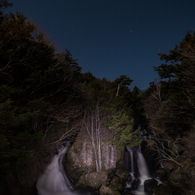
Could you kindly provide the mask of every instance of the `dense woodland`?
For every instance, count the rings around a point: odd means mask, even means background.
[[[33,180],[32,175],[37,176],[43,164],[48,162],[55,152],[56,148],[65,141],[69,140],[73,141],[81,127],[84,126],[90,137],[92,143],[94,146],[94,140],[98,140],[100,122],[109,128],[113,135],[112,140],[116,145],[121,146],[125,144],[136,144],[140,143],[135,132],[133,119],[137,114],[139,109],[136,96],[138,95],[137,89],[132,92],[128,87],[133,80],[123,75],[112,82],[104,78],[99,80],[90,73],[81,73],[81,68],[71,54],[69,50],[61,53],[57,53],[54,45],[50,44],[45,35],[39,30],[37,26],[28,19],[23,14],[19,13],[14,14],[2,15],[0,22],[0,57],[1,59],[0,72],[0,141],[1,145],[0,150],[1,160],[0,169],[1,181],[9,181],[10,178],[17,177],[21,183],[27,183],[29,179],[29,183]],[[28,171],[30,178],[26,179]],[[95,169],[99,170],[98,165]]]
[[[150,83],[150,87],[144,91],[140,91],[136,86],[132,91],[129,85],[133,82],[128,76],[122,75],[113,81],[96,78],[91,72],[81,73],[81,68],[68,49],[63,52],[57,52],[55,45],[51,44],[46,35],[40,31],[36,24],[19,12],[7,14],[1,12],[0,19],[0,181],[10,184],[27,186],[36,180],[41,168],[48,162],[62,142],[67,140],[74,141],[80,129],[85,128],[91,140],[92,145],[97,148],[100,141],[99,131],[102,124],[109,130],[112,137],[103,136],[106,141],[110,141],[118,147],[127,146],[131,147],[141,144],[137,133],[139,124],[145,124],[152,137],[152,141],[160,143],[163,141],[175,145],[179,144],[186,148],[185,157],[195,162],[195,146],[194,142],[195,136],[195,41],[195,33],[188,32],[182,41],[166,54],[158,54],[164,63],[153,69],[159,73],[160,79]],[[175,151],[162,151],[163,159],[175,162],[180,167],[184,167],[180,158],[184,150],[176,148]],[[11,6],[5,1],[0,1],[0,8]],[[96,170],[100,172],[101,166],[97,159]],[[94,149],[94,156],[98,156],[98,150]],[[151,143],[151,147],[155,150],[155,146]]]

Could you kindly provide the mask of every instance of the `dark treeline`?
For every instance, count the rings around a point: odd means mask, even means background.
[[[71,54],[69,50],[60,53],[56,52],[55,46],[48,41],[45,34],[40,31],[35,23],[33,23],[22,14],[18,12],[5,15],[1,11],[0,28],[0,134],[0,179],[2,184],[8,187],[12,194],[16,193],[16,186],[20,186],[23,190],[34,185],[43,167],[48,163],[58,147],[66,140],[73,141],[84,124],[86,129],[91,128],[89,132],[97,136],[92,140],[92,144],[99,139],[98,134],[100,123],[106,127],[111,133],[106,134],[113,134],[108,140],[105,133],[101,141],[112,141],[116,145],[120,147],[127,144],[134,145],[139,145],[139,141],[134,126],[139,117],[137,116],[142,112],[138,102],[138,89],[131,91],[128,86],[133,81],[124,74],[112,82],[105,78],[99,79],[93,76],[90,72],[86,73],[81,73],[81,68]],[[94,128],[94,132],[90,131]]]
[[[160,79],[151,83],[149,88],[143,93],[143,101],[145,113],[149,126],[150,132],[153,136],[153,140],[161,147],[160,151],[164,161],[165,161],[165,168],[168,180],[170,184],[181,188],[180,194],[194,194],[195,190],[193,183],[195,183],[194,171],[195,163],[195,146],[194,142],[195,138],[195,64],[195,33],[187,32],[183,40],[166,54],[159,53],[160,59],[164,61],[162,65],[153,68],[158,72]],[[157,150],[156,145],[154,142],[150,144],[154,150]]]
[[[158,67],[153,67],[158,73],[161,79],[155,81],[151,83],[149,88],[145,91],[144,96],[144,103],[145,113],[148,117],[150,126],[155,132],[160,134],[164,139],[169,140],[175,140],[179,137],[187,136],[193,134],[194,130],[195,110],[195,62],[195,32],[193,35],[188,31],[185,37],[174,49],[169,51],[169,54],[165,54],[161,53],[159,55],[161,60],[166,62]],[[189,142],[192,138],[192,136],[189,136]]]

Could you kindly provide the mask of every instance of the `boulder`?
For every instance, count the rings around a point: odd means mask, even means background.
[[[117,191],[123,191],[125,187],[125,183],[123,183],[121,179],[119,177],[115,176],[114,176],[109,186],[111,188]]]
[[[100,195],[119,195],[121,194],[117,191],[113,191],[111,188],[104,185],[102,185],[99,191],[100,193]]]
[[[127,180],[129,175],[129,171],[128,170],[123,168],[120,168],[116,170],[116,175],[123,180]]]
[[[88,136],[84,130],[81,130],[78,135],[76,139],[67,152],[65,167],[67,174],[72,178],[74,182],[77,182],[79,177],[88,173],[93,172],[96,170],[94,158],[93,147],[92,149],[91,141]],[[101,142],[101,149],[102,147],[101,156],[102,170],[106,170],[107,171],[111,169],[115,169],[117,167],[123,167],[124,165],[124,160],[123,158],[124,154],[124,150],[122,149],[117,148],[110,143],[108,142]]]
[[[153,189],[158,186],[158,181],[152,178],[153,179],[146,180],[144,183],[144,188],[145,192],[153,192]]]
[[[126,188],[133,189],[137,188],[138,184],[140,184],[140,180],[135,178],[133,173],[131,173],[126,181]]]
[[[136,195],[134,194],[129,192],[125,192],[125,193],[122,194],[124,195]]]
[[[84,187],[88,186],[94,189],[99,189],[101,185],[106,185],[107,177],[108,177],[108,173],[106,172],[90,172],[92,173],[88,173],[79,177],[78,181],[76,183],[76,187]]]
[[[67,153],[67,155],[65,163],[65,168],[68,175],[76,182],[81,175],[94,171],[95,171],[95,164],[93,158],[94,158],[93,153],[92,147],[90,143],[90,140],[86,138],[81,139],[83,140],[79,139],[72,144]]]

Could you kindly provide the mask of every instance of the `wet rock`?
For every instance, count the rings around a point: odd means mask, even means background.
[[[123,182],[122,181],[119,177],[115,176],[114,176],[109,187],[110,187],[115,190],[119,191],[123,191],[125,188],[125,183]]]
[[[153,188],[157,187],[158,183],[158,181],[154,179],[148,179],[150,180],[146,180],[144,183],[144,190],[147,192],[153,192]]]
[[[137,188],[137,187],[140,182],[140,180],[135,179],[137,178],[132,177],[132,175],[129,175],[128,180],[126,182],[126,188],[129,189],[133,189]]]
[[[92,189],[96,189],[100,188],[101,185],[106,185],[106,181],[108,176],[108,173],[106,172],[92,172],[81,176],[78,180],[77,184],[76,182],[76,187],[84,187],[88,186],[94,188]]]
[[[136,195],[134,194],[129,192],[125,192],[125,193],[122,194],[124,195]]]
[[[121,168],[116,170],[116,175],[123,180],[127,180],[129,175],[129,171],[127,169]]]
[[[104,185],[102,185],[99,191],[100,193],[100,195],[119,195],[121,194],[117,191],[113,191],[111,188]]]

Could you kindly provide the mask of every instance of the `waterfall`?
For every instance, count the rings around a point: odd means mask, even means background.
[[[140,146],[137,152],[137,160],[139,175],[140,175],[139,178],[141,182],[140,186],[141,185],[143,185],[145,180],[150,179],[148,170],[143,154],[141,152],[141,148]]]
[[[129,148],[128,150],[130,154],[131,166],[131,173],[133,174],[135,172],[134,167],[134,160],[133,153],[133,149]]]
[[[38,192],[39,195],[79,195],[83,193],[77,191],[67,177],[63,166],[63,160],[64,156],[68,150],[69,144],[66,144],[65,148],[64,146],[58,151],[58,155],[55,155],[52,160],[52,161],[48,166],[45,171],[39,178],[36,185]],[[90,193],[86,193],[84,194],[88,194]]]
[[[132,148],[128,148],[128,150],[130,158],[130,162],[129,162],[131,165],[130,169],[129,178],[126,184],[126,188],[130,188],[135,195],[145,195],[144,188],[144,181],[150,179],[150,178],[147,166],[143,155],[141,151],[141,147],[136,147]],[[136,179],[135,175],[134,175],[137,170],[137,172],[139,174],[135,174],[138,175],[137,178]],[[136,169],[135,168],[135,162],[137,165]],[[140,181],[140,183],[137,182]]]

